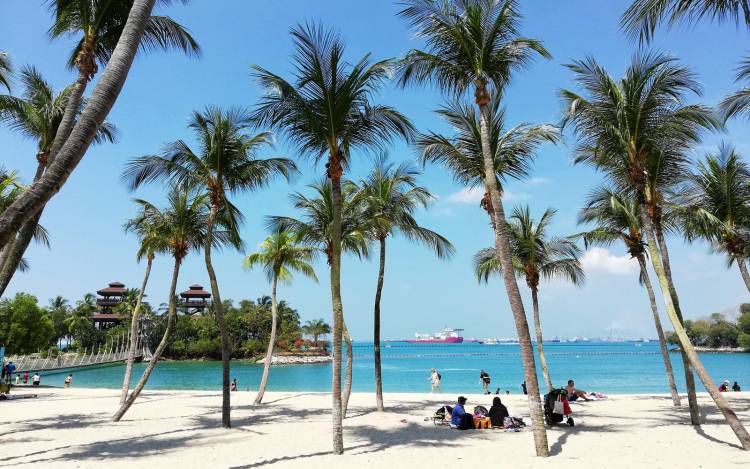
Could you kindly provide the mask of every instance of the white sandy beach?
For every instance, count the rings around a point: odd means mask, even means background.
[[[253,392],[233,392],[233,429],[220,429],[220,393],[193,391],[146,391],[121,423],[113,424],[107,420],[118,404],[117,390],[74,389],[38,389],[39,398],[1,402],[0,466],[6,467],[209,468],[295,467],[400,468],[513,467],[524,468],[681,467],[750,467],[750,454],[739,449],[735,437],[704,393],[700,397],[705,423],[699,430],[688,425],[685,410],[674,409],[667,395],[618,395],[604,401],[574,404],[577,427],[559,426],[548,431],[552,457],[544,459],[534,457],[531,431],[508,433],[494,430],[456,431],[424,421],[436,408],[455,399],[454,395],[386,394],[387,413],[373,412],[374,395],[355,392],[351,397],[350,417],[345,420],[345,456],[330,455],[330,395],[317,393],[266,393],[266,405],[251,407]],[[750,392],[727,394],[735,409],[750,426]],[[528,418],[523,395],[501,396],[513,415]],[[490,405],[490,396],[468,395],[470,407],[476,404]]]

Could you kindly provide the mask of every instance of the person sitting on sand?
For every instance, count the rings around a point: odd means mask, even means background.
[[[565,389],[567,393],[567,397],[568,401],[574,401],[580,398],[586,401],[591,400],[587,396],[585,391],[576,389],[575,386],[574,380],[570,379],[572,380],[568,380],[567,385]]]
[[[488,413],[493,427],[504,427],[504,422],[506,417],[509,417],[509,413],[506,406],[502,404],[500,397],[494,397],[492,405]]]
[[[457,400],[457,404],[453,408],[451,414],[451,425],[458,428],[461,423],[462,416],[466,414],[464,406],[468,400],[463,396],[459,396]]]
[[[732,388],[732,391],[735,392],[740,392],[741,390],[741,388],[737,381],[734,381]]]

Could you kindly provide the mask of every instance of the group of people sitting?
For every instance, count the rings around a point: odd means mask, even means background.
[[[459,396],[456,404],[452,407],[447,405],[438,410],[436,414],[444,416],[444,420],[448,422],[452,428],[464,430],[478,428],[513,428],[523,425],[521,420],[512,418],[507,408],[502,402],[499,396],[494,397],[492,404],[489,410],[482,406],[476,406],[471,413],[466,410],[467,397]]]

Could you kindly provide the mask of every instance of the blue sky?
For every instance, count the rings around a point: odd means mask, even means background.
[[[160,203],[164,188],[152,186],[131,194],[119,178],[124,163],[135,156],[157,152],[164,143],[180,138],[191,140],[185,126],[190,112],[210,104],[253,107],[262,89],[251,79],[249,66],[254,63],[289,77],[291,44],[289,29],[299,22],[318,21],[338,29],[347,42],[351,61],[371,51],[375,59],[400,56],[419,43],[397,14],[400,5],[392,1],[356,2],[341,0],[272,0],[258,1],[226,0],[217,2],[197,1],[160,10],[189,28],[204,50],[200,61],[175,52],[140,55],[109,118],[120,130],[118,144],[93,147],[45,212],[43,222],[52,235],[52,250],[32,246],[27,254],[32,271],[16,275],[6,293],[31,292],[44,301],[59,294],[74,300],[117,279],[132,287],[140,284],[144,266],[135,263],[136,240],[122,232],[121,225],[134,214],[133,195]],[[471,259],[476,250],[492,244],[492,235],[475,193],[465,191],[439,167],[427,167],[420,181],[438,197],[435,203],[418,217],[421,223],[446,235],[456,245],[456,257],[448,261],[437,260],[425,248],[390,239],[383,302],[383,338],[399,338],[449,327],[463,327],[467,337],[515,336],[515,329],[500,279],[479,286],[473,277]],[[525,35],[543,40],[554,59],[537,62],[515,78],[507,93],[508,123],[557,123],[562,112],[557,90],[574,86],[564,63],[591,55],[618,77],[636,48],[618,29],[618,19],[628,1],[572,0],[564,2],[523,2]],[[581,289],[555,281],[541,286],[540,301],[543,326],[548,336],[655,336],[646,296],[637,283],[635,268],[618,245],[608,250],[591,250],[583,256],[588,281]],[[552,231],[563,236],[579,231],[575,216],[587,192],[602,179],[589,168],[570,165],[571,136],[562,145],[541,147],[532,179],[507,184],[506,207],[528,202],[537,216],[550,206],[558,210]],[[746,51],[748,32],[731,27],[704,23],[690,29],[682,27],[658,33],[653,48],[674,54],[697,73],[706,90],[701,100],[711,106],[736,87],[733,70]],[[49,14],[42,0],[11,0],[4,2],[0,28],[0,48],[10,53],[15,65],[34,64],[57,89],[72,83],[74,75],[63,66],[73,40],[48,41]],[[678,238],[670,239],[675,280],[687,318],[698,317],[747,301],[747,293],[735,268],[726,270],[724,258],[710,255],[705,244],[686,245]],[[260,192],[238,196],[235,201],[248,217],[242,232],[250,252],[264,239],[264,216],[294,213],[287,197],[322,175],[324,167],[313,165],[279,139],[274,149],[262,156],[285,155],[300,161],[302,172],[290,182],[279,181]],[[372,306],[377,269],[376,261],[344,260],[343,294],[346,320],[355,339],[370,339]],[[376,100],[398,107],[421,130],[449,131],[432,113],[442,102],[435,90],[387,86]],[[240,253],[225,251],[214,256],[224,299],[256,298],[270,290],[262,273],[242,270]],[[330,318],[330,293],[324,261],[317,264],[320,285],[303,278],[280,288],[280,295],[298,309],[303,319]],[[0,127],[0,163],[30,180],[36,163],[34,143]],[[726,135],[708,135],[695,155],[700,156],[722,140],[733,142],[745,156],[750,155],[746,122],[732,122]],[[171,265],[167,257],[156,260],[147,295],[156,305],[167,298]],[[208,285],[202,257],[192,256],[184,263],[179,283],[181,289],[196,282]],[[393,161],[415,161],[415,151],[402,144],[393,144],[390,154]],[[351,177],[362,177],[371,165],[369,156],[355,156]],[[520,287],[530,307],[524,282]]]

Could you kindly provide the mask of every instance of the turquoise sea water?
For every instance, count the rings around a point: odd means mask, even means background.
[[[492,390],[498,387],[504,392],[519,393],[523,376],[518,345],[444,344],[425,345],[398,343],[383,344],[383,379],[385,392],[426,392],[430,390],[428,369],[435,366],[442,375],[442,391],[454,393],[482,392],[478,373],[484,368],[492,377]],[[662,393],[668,390],[657,343],[554,343],[544,344],[554,385],[562,386],[568,379],[575,379],[577,387],[589,391],[599,391],[610,394],[625,393]],[[161,362],[147,383],[149,389],[185,389],[216,390],[221,388],[220,362]],[[269,391],[327,391],[331,387],[331,364],[275,366],[271,369]],[[724,354],[702,353],[700,357],[717,384],[725,379],[739,382],[745,390],[750,390],[750,354]],[[75,387],[118,388],[122,383],[123,365],[117,365],[83,370],[73,370]],[[369,391],[374,390],[372,345],[363,343],[354,343],[353,391]],[[255,389],[260,381],[263,366],[245,361],[232,361],[231,376],[238,379],[240,390]],[[671,357],[679,387],[684,391],[684,376],[680,355],[672,352]],[[66,373],[43,375],[42,384],[62,385]],[[134,373],[134,382],[139,377],[144,365],[138,364]]]

